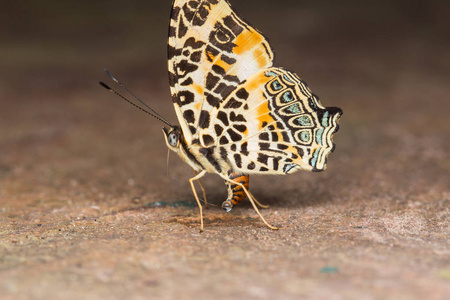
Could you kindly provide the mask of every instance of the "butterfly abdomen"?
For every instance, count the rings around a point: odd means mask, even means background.
[[[243,174],[231,172],[228,175],[229,179],[237,183],[243,184],[241,185],[236,184],[225,181],[228,191],[228,196],[227,200],[222,203],[222,208],[228,212],[236,205],[246,198],[246,194],[244,188],[248,190],[249,188],[249,176]]]

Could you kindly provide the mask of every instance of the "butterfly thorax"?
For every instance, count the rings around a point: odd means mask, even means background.
[[[225,157],[221,156],[220,152],[218,152],[215,146],[205,147],[201,144],[199,139],[193,139],[191,143],[187,142],[180,127],[176,126],[168,130],[163,129],[165,136],[166,143],[169,149],[178,154],[181,159],[191,166],[194,171],[198,172],[205,170],[209,173],[216,173],[227,174],[231,168],[229,163]]]

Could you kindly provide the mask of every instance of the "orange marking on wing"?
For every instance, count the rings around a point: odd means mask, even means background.
[[[226,71],[224,72],[228,72],[229,68],[230,70],[230,65],[221,59],[219,59],[215,64],[221,67]]]
[[[197,112],[198,111],[201,109],[202,102],[198,102],[194,104],[194,108]]]
[[[268,77],[267,77],[262,74],[261,74],[257,77],[252,79],[246,86],[249,90],[250,91],[252,91],[258,89],[262,86],[268,81]]]
[[[204,95],[203,94],[204,91],[202,86],[195,84],[192,85],[192,86],[196,92],[200,95]]]
[[[207,58],[208,58],[213,61],[214,61],[215,57],[214,54],[210,51],[206,51],[206,54]]]
[[[270,110],[268,106],[268,102],[267,102],[262,105],[260,105],[257,111],[258,118],[257,116],[257,118],[259,122],[259,129],[263,129],[262,125],[265,121],[268,124],[273,122],[274,120],[269,114]]]
[[[254,31],[246,30],[236,37],[235,44],[238,46],[233,49],[234,54],[240,55],[250,50],[262,42],[262,36]]]
[[[294,159],[293,158],[293,163],[295,163],[301,165],[303,163],[302,159],[304,158],[300,156],[299,150],[292,146],[290,146],[285,150],[284,150],[285,152],[292,153],[296,154],[298,157]]]
[[[265,56],[263,54],[265,53],[260,49],[255,49],[253,54],[256,61],[257,61],[259,69],[260,68],[262,68],[266,66],[267,62]]]

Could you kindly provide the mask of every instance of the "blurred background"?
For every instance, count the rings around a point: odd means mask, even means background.
[[[1,1],[1,12],[2,90],[14,83],[26,88],[30,84],[41,86],[39,80],[53,79],[59,88],[72,87],[78,84],[86,88],[91,76],[98,69],[106,66],[127,76],[131,73],[137,77],[152,76],[159,78],[165,66],[165,51],[168,17],[170,11],[171,1],[72,1],[41,0],[37,1]],[[445,1],[409,1],[405,0],[383,1],[304,1],[282,0],[278,2],[245,0],[232,3],[238,12],[268,36],[278,54],[277,61],[279,65],[295,67],[297,72],[307,72],[309,68],[327,67],[327,72],[318,72],[332,77],[347,70],[357,73],[361,77],[380,68],[393,69],[399,65],[391,65],[395,58],[405,61],[409,57],[427,53],[429,57],[407,62],[418,65],[437,64],[442,68],[447,67],[448,61],[435,62],[441,46],[448,41],[449,27],[449,4]],[[353,56],[355,60],[364,60],[359,69],[351,70],[356,63],[349,61]],[[22,80],[21,76],[31,76],[34,80]],[[143,80],[155,83],[154,77]]]
[[[241,229],[242,248],[257,249],[246,257],[260,257],[276,248],[287,261],[277,260],[289,276],[285,278],[272,270],[262,272],[256,259],[252,274],[272,274],[249,283],[263,290],[294,291],[286,286],[301,272],[316,269],[331,258],[352,270],[346,277],[333,277],[334,293],[349,284],[363,295],[368,285],[385,300],[385,291],[397,290],[399,295],[428,297],[430,293],[445,294],[449,276],[448,256],[450,145],[449,97],[450,93],[450,1],[390,0],[369,1],[229,0],[237,12],[268,37],[276,54],[275,65],[290,69],[306,81],[325,106],[339,106],[344,111],[339,132],[335,135],[336,151],[329,156],[328,171],[314,174],[302,172],[290,176],[252,177],[252,191],[260,201],[272,205],[264,212],[286,229],[272,236],[259,227],[259,219],[250,220],[244,216],[254,213],[247,202],[227,216],[217,207],[208,211],[207,215],[230,220],[206,220],[212,230],[222,230],[216,239],[190,237],[198,225],[197,212],[187,181],[193,172],[172,154],[169,170],[176,183],[166,177],[166,148],[161,130],[162,124],[135,109],[98,85],[100,80],[115,86],[103,72],[106,67],[132,91],[173,123],[177,123],[170,97],[167,75],[166,48],[171,0],[24,1],[0,1],[0,220],[4,242],[0,241],[0,251],[5,259],[0,261],[0,289],[14,295],[28,289],[46,298],[43,287],[52,287],[57,277],[46,277],[39,282],[40,267],[61,272],[69,282],[57,286],[62,296],[68,286],[82,294],[85,286],[107,283],[113,292],[128,287],[129,292],[161,286],[190,295],[220,287],[209,282],[206,289],[195,289],[199,276],[180,269],[187,264],[211,266],[210,274],[217,274],[216,269],[225,270],[222,287],[232,286],[238,291],[247,292],[247,281],[237,282],[233,276],[235,268],[246,265],[241,262],[223,266],[235,254],[225,246]],[[132,212],[124,219],[107,219],[122,210],[140,209],[149,203],[173,201],[193,204],[175,212],[149,209]],[[213,204],[220,205],[226,196],[226,188],[216,175],[204,178],[208,195]],[[160,260],[167,262],[157,274],[185,276],[171,285],[142,280]],[[118,256],[135,252],[137,245],[150,250],[141,259],[150,259],[135,278],[136,266]],[[94,260],[104,261],[82,270],[94,248],[101,252]],[[106,218],[103,224],[88,218],[82,230],[72,224],[86,217]],[[317,286],[331,279],[309,274],[313,280],[304,286]],[[153,244],[154,237],[173,229],[173,240],[164,238]],[[366,269],[351,268],[355,256],[365,262]],[[187,257],[170,251],[186,247],[192,251]],[[132,226],[146,228],[136,241]],[[251,229],[267,236],[255,242]],[[364,227],[364,237],[347,229]],[[28,240],[33,235],[48,236],[47,240]],[[128,295],[98,292],[99,297]],[[115,229],[94,227],[121,223]],[[195,253],[205,254],[205,261],[196,260]],[[148,219],[157,220],[156,226],[145,225]],[[108,241],[100,251],[96,243]],[[215,258],[222,250],[227,259]],[[192,220],[185,221],[184,214],[193,215]],[[132,241],[126,245],[115,238]],[[118,275],[124,267],[129,273]],[[170,265],[181,260],[186,264]],[[92,245],[82,241],[94,240]],[[316,288],[323,293],[330,290]]]
[[[165,156],[165,147],[160,131],[160,124],[112,96],[98,85],[99,80],[107,80],[102,68],[108,68],[133,91],[170,120],[176,124],[167,83],[166,58],[167,27],[171,1],[42,1],[2,1],[0,5],[0,165],[5,175],[15,168],[32,170],[52,177],[59,155],[62,162],[85,166],[79,172],[89,172],[117,159],[131,165],[133,160],[149,163],[154,160],[148,156],[149,146],[158,158]],[[411,138],[432,138],[429,134],[444,130],[448,134],[448,85],[450,58],[448,48],[450,41],[450,4],[446,1],[350,1],[299,1],[295,0],[263,1],[231,1],[235,9],[268,37],[276,53],[275,65],[285,67],[298,73],[327,106],[343,107],[342,130],[336,137],[338,148],[353,143],[370,145],[380,139],[389,147],[396,147],[391,143],[405,143],[397,138],[407,136],[400,132],[406,126]],[[338,156],[351,158],[365,153],[348,153],[338,150]],[[126,147],[119,151],[116,147],[125,144],[135,145],[134,151]],[[114,170],[115,176],[128,176]]]

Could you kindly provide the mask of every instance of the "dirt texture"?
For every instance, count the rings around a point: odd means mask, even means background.
[[[319,173],[300,172],[287,176],[251,176],[250,189],[259,201],[271,206],[260,211],[270,223],[281,229],[275,232],[266,227],[246,200],[227,214],[219,207],[226,198],[226,187],[217,175],[209,175],[203,180],[211,207],[204,211],[205,231],[199,234],[199,213],[187,180],[193,175],[188,166],[172,154],[167,168],[167,154],[160,123],[125,103],[98,85],[98,80],[108,80],[101,70],[106,66],[131,89],[170,121],[176,123],[167,81],[165,48],[170,1],[131,1],[126,4],[116,1],[84,3],[71,1],[11,2],[1,9],[0,18],[5,24],[0,30],[0,222],[0,299],[409,299],[450,299],[450,118],[450,56],[449,5],[441,1],[416,2],[412,7],[408,1],[380,1],[373,3],[354,1],[310,1],[231,1],[243,16],[268,36],[277,54],[276,64],[294,71],[306,80],[325,106],[340,106],[344,111],[339,132],[335,135],[336,151],[330,155],[327,171]]]

